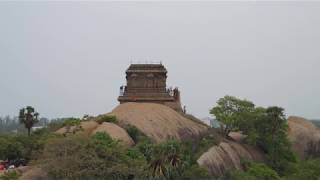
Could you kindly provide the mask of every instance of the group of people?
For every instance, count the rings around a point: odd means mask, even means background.
[[[123,96],[126,90],[126,86],[120,86],[120,96]]]
[[[11,170],[12,170],[18,167],[22,166],[26,166],[26,161],[24,159],[21,159],[17,160],[12,160],[8,161],[10,160],[2,161],[0,159],[0,172]]]
[[[177,87],[174,88],[174,89],[171,87],[167,89],[167,94],[168,92],[170,96],[172,96],[176,97],[178,95],[179,91]]]

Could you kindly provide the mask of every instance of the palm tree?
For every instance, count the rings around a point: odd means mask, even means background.
[[[175,168],[179,167],[181,163],[182,162],[180,158],[180,154],[179,153],[175,153],[170,155],[167,157],[167,158],[170,165]]]
[[[33,107],[29,106],[25,107],[27,108],[22,108],[20,111],[19,115],[19,119],[20,123],[23,123],[28,130],[28,136],[30,136],[31,129],[34,125],[36,123],[40,120],[38,120],[39,113],[35,112],[35,109]]]
[[[179,175],[179,169],[182,165],[181,156],[180,152],[181,154],[180,148],[178,143],[173,141],[171,143],[171,141],[167,143],[159,146],[153,150],[153,160],[151,160],[149,168],[152,169],[152,174],[153,178],[158,177],[156,178],[165,179],[175,179],[180,176]]]
[[[153,177],[164,176],[164,175],[166,171],[166,166],[165,157],[161,156],[151,161],[149,168],[150,167],[151,170],[152,168],[152,173]]]

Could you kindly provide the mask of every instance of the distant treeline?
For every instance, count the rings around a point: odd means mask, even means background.
[[[311,120],[313,124],[314,124],[318,127],[320,128],[320,120]]]
[[[18,132],[25,132],[25,128],[24,128],[23,124],[20,124],[19,121],[18,117],[14,117],[7,116],[3,117],[0,117],[0,133]]]
[[[18,133],[23,132],[23,134],[26,130],[23,124],[20,123],[18,117],[14,117],[6,116],[4,117],[0,117],[0,133],[6,133],[13,132]],[[49,122],[50,120],[47,118],[40,118],[39,122],[35,124],[35,127],[40,126],[46,126]]]

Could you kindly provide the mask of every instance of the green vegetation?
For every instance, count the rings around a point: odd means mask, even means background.
[[[201,177],[208,179],[209,176],[206,170],[199,167],[194,160],[196,158],[190,158],[192,155],[188,148],[182,143],[174,141],[170,141],[162,144],[153,144],[149,141],[142,141],[132,148],[127,148],[123,147],[117,142],[113,140],[105,133],[98,133],[90,138],[79,136],[72,136],[53,140],[47,144],[40,159],[50,178],[55,179],[107,179],[168,179],[193,179]]]
[[[33,107],[29,106],[25,107],[27,108],[22,108],[20,111],[19,115],[19,119],[20,123],[24,124],[28,131],[28,134],[30,137],[31,129],[34,125],[36,123],[40,120],[38,120],[39,113],[37,113]]]
[[[241,125],[239,124],[247,118],[245,117],[250,115],[254,108],[254,104],[252,102],[245,100],[241,100],[231,96],[226,96],[223,98],[219,99],[217,103],[218,105],[213,108],[210,112],[212,114],[216,117],[217,120],[224,124],[224,127],[223,125],[221,131],[226,137],[232,131],[237,131]]]
[[[266,152],[267,156],[267,163],[275,170],[281,175],[287,174],[290,170],[291,163],[295,163],[297,161],[295,156],[291,149],[290,143],[287,137],[287,124],[286,119],[284,113],[284,109],[277,107],[269,107],[258,121],[256,125],[254,126],[256,130],[257,134],[256,142],[257,146]]]
[[[159,180],[174,179],[209,179],[211,178],[206,170],[198,166],[196,161],[203,152],[216,141],[214,137],[207,134],[203,138],[195,139],[183,142],[171,141],[160,144],[155,144],[139,130],[131,125],[126,128],[131,137],[136,140],[136,146],[129,148],[124,147],[119,143],[111,139],[110,136],[104,133],[98,133],[91,137],[77,135],[67,136],[67,137],[56,135],[53,132],[63,125],[70,126],[77,125],[79,121],[78,119],[67,118],[62,121],[55,121],[47,127],[33,132],[30,136],[14,134],[0,135],[0,159],[7,159],[11,160],[20,159],[24,159],[40,166],[47,171],[50,179],[143,179],[155,179]]]
[[[280,176],[272,169],[266,165],[262,163],[258,163],[248,162],[246,163],[244,163],[245,169],[245,171],[236,171],[232,172],[224,177],[224,179],[243,180],[281,180]]]
[[[291,172],[281,176],[275,171],[271,168],[265,164],[262,163],[246,162],[243,163],[244,169],[244,171],[232,171],[227,174],[223,177],[219,179],[226,180],[319,180],[320,176],[320,160],[314,159],[316,160],[306,160],[298,162],[299,163],[292,164],[291,168]]]
[[[102,133],[98,133],[91,138],[76,136],[67,137],[62,139],[51,141],[44,150],[40,163],[43,164],[44,168],[48,173],[51,179],[106,179],[102,177],[107,177],[110,179],[126,179],[132,176],[140,177],[144,168],[143,165],[139,159],[133,159],[126,155],[125,149],[111,139],[108,135]]]
[[[97,123],[102,124],[104,122],[117,123],[117,119],[116,116],[110,115],[101,115],[96,118],[96,122],[99,122]]]
[[[311,160],[302,161],[293,165],[293,171],[289,174],[286,175],[284,179],[289,180],[319,180],[320,178],[320,159],[309,159]]]
[[[216,116],[217,120],[225,124],[223,131],[223,134],[227,136],[230,131],[240,131],[247,136],[245,140],[249,144],[257,146],[266,153],[267,164],[271,167],[282,176],[290,170],[290,164],[296,162],[296,158],[291,149],[289,141],[287,137],[287,122],[284,113],[284,109],[279,107],[271,107],[265,108],[257,107],[251,102],[247,100],[243,100],[230,96],[226,96],[218,101],[218,105],[211,110],[211,113]]]
[[[81,122],[81,119],[75,118],[66,118],[62,124],[64,126],[79,126]]]
[[[320,128],[320,120],[311,120],[312,123],[319,128]]]
[[[5,159],[11,160],[24,159],[28,161],[32,160],[33,159],[37,159],[39,155],[44,147],[46,143],[52,139],[59,137],[59,136],[52,133],[45,128],[36,131],[29,136],[12,134],[0,135],[0,160],[7,160]]]
[[[267,180],[272,179],[319,179],[320,177],[319,173],[320,161],[316,160],[298,161],[291,148],[290,142],[287,137],[287,122],[283,108],[274,106],[266,108],[259,107],[255,107],[254,103],[231,96],[226,96],[218,101],[217,106],[210,111],[217,119],[225,125],[222,129],[222,132],[227,138],[230,131],[240,131],[246,135],[245,142],[258,147],[266,154],[266,164],[252,163],[248,163],[244,165],[244,171],[235,171],[228,174],[225,178],[228,179],[263,179]]]
[[[12,172],[8,172],[3,175],[0,175],[0,180],[18,180],[19,178],[19,174],[15,171],[10,171]]]
[[[126,130],[128,134],[132,139],[135,143],[146,142],[152,143],[151,142],[151,140],[142,132],[137,128],[134,126],[130,125],[126,125],[125,130]]]
[[[128,125],[124,127],[136,144],[132,147],[125,147],[105,133],[98,133],[90,137],[83,135],[60,136],[53,133],[63,126],[71,130],[71,127],[81,127],[81,122],[87,120],[95,120],[100,124],[104,122],[118,123],[115,116],[104,115],[96,117],[86,116],[82,119],[74,118],[65,118],[52,121],[44,128],[33,132],[29,131],[29,135],[9,133],[0,134],[0,159],[9,160],[25,159],[29,163],[42,167],[48,174],[48,179],[121,179],[130,180],[134,179],[165,180],[192,180],[196,179],[203,180],[217,179],[224,180],[320,180],[320,159],[299,160],[292,151],[287,135],[287,122],[283,108],[274,106],[265,108],[255,106],[251,101],[239,99],[231,96],[226,96],[219,100],[217,105],[210,111],[223,125],[220,134],[214,129],[209,129],[207,133],[195,138],[181,141],[170,140],[159,144],[155,143],[136,127]],[[199,166],[197,162],[198,158],[211,147],[220,143],[225,138],[229,138],[230,131],[241,131],[245,136],[244,143],[259,147],[265,154],[265,162],[261,163],[244,161],[242,165],[243,171],[235,170],[228,172],[222,177],[216,177],[210,176],[207,170]],[[20,111],[20,119],[25,126],[31,128],[38,118],[38,114],[28,107]],[[0,180],[13,179],[18,179],[19,174],[14,171],[0,177]]]

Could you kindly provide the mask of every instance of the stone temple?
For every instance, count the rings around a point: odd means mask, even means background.
[[[157,103],[165,105],[170,107],[177,111],[182,112],[181,104],[180,99],[180,92],[177,87],[173,89],[171,88],[167,88],[166,82],[167,76],[167,71],[165,67],[161,64],[131,64],[126,71],[126,78],[127,82],[126,86],[120,86],[120,96],[117,98],[120,104],[128,102],[147,103]]]

